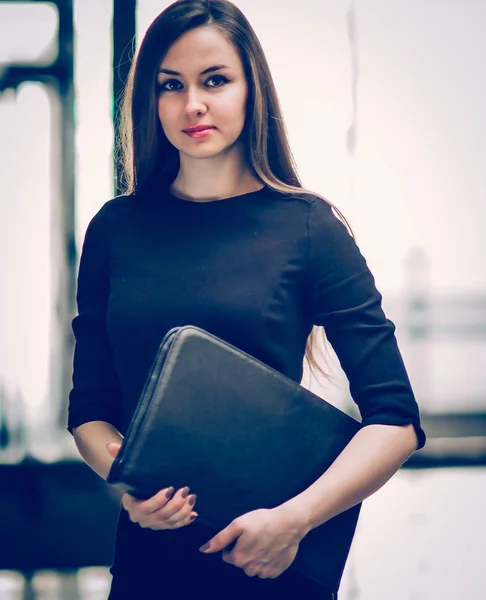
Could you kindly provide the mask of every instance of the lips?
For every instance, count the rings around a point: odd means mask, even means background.
[[[214,130],[215,132],[215,128],[207,128],[202,130],[185,132],[185,135],[192,139],[200,139],[205,138],[211,135]]]
[[[193,127],[183,130],[186,133],[191,133],[203,131],[210,129],[214,129],[214,127],[209,125],[201,125]]]

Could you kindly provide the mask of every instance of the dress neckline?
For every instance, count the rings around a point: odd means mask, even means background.
[[[249,199],[249,197],[257,197],[268,188],[265,184],[259,189],[232,196],[226,198],[203,201],[191,200],[180,197],[174,194],[171,190],[169,185],[167,189],[169,198],[173,202],[183,205],[205,206],[210,205],[222,205],[226,203],[232,203],[244,199]]]

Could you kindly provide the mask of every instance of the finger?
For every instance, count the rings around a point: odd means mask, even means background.
[[[156,522],[141,522],[138,524],[142,527],[148,527],[154,530],[173,530],[189,525],[196,520],[199,515],[196,513],[190,513],[185,519],[179,520],[175,522],[164,520],[156,520]]]
[[[181,496],[173,498],[167,506],[152,514],[158,521],[164,522],[170,526],[177,526],[185,523],[193,511],[193,507],[196,500],[196,495],[192,495],[185,498]]]
[[[106,446],[108,452],[112,458],[116,458],[121,446],[121,444],[115,443],[108,443]]]
[[[204,553],[210,553],[222,550],[238,538],[243,532],[242,528],[234,521],[229,524],[229,525],[201,547],[198,549]]]
[[[121,502],[122,506],[129,514],[130,518],[133,522],[137,522],[146,516],[140,512],[140,505],[146,501],[136,497],[127,492],[123,494]]]
[[[124,493],[122,497],[121,503],[123,508],[129,513],[130,520],[133,522],[138,522],[139,518],[137,511],[137,505],[140,501],[128,493]]]
[[[121,501],[122,505],[125,510],[129,511],[134,507],[137,500],[134,497],[127,493],[124,493]]]
[[[184,518],[174,521],[173,518],[169,521],[164,521],[160,523],[161,527],[165,529],[170,529],[172,530],[184,527],[190,524],[196,520],[199,515],[195,513],[191,513]]]
[[[173,515],[174,506],[177,511],[182,506],[189,492],[189,488],[187,486],[178,490],[175,495],[173,487],[162,490],[152,497],[146,500],[135,500],[134,506],[142,518],[145,516],[150,515],[169,505],[169,503],[173,510],[169,513]],[[176,500],[176,503],[171,504],[168,502],[171,500]]]
[[[245,574],[249,577],[254,577],[259,574],[259,573],[261,566],[257,564],[253,563],[248,564],[244,569]]]
[[[198,516],[197,512],[192,520],[190,516],[196,500],[196,495],[188,496],[190,490],[187,486],[180,489],[174,494],[170,500],[167,498],[170,488],[162,490],[152,497],[146,500],[137,499],[126,493],[122,499],[122,505],[129,513],[130,520],[144,528],[160,529],[175,528],[188,524]]]
[[[154,512],[167,505],[169,501],[172,497],[174,493],[174,487],[165,488],[150,498],[146,500],[140,501],[137,507],[138,511],[143,515],[148,515]]]
[[[143,501],[139,501],[131,502],[129,506],[131,521],[138,522],[143,526],[150,527],[154,524],[170,519],[186,506],[186,512],[181,514],[178,518],[184,518],[190,514],[195,498],[191,500],[192,504],[188,504],[188,496],[189,489],[187,486],[176,492],[170,500],[167,498],[169,490],[165,491],[163,490],[150,499]]]

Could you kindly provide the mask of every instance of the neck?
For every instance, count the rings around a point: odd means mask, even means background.
[[[251,167],[244,161],[239,153],[231,152],[231,153],[206,159],[200,158],[196,159],[180,153],[180,169],[178,174],[171,186],[171,190],[176,196],[200,202],[227,198],[256,190],[262,187],[262,183],[258,178]]]

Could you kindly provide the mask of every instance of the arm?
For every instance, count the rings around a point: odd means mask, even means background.
[[[305,289],[308,309],[313,323],[324,327],[328,340],[332,345],[348,378],[352,397],[358,405],[362,418],[361,428],[341,454],[323,475],[303,492],[283,505],[296,517],[304,533],[361,502],[382,487],[411,455],[425,445],[425,434],[420,426],[419,411],[397,343],[394,324],[385,316],[381,304],[382,297],[375,285],[374,278],[356,243],[325,202],[316,198],[309,214],[309,251]]]
[[[359,503],[377,491],[389,480],[416,449],[417,439],[412,425],[403,426],[369,425],[358,432],[326,472],[303,492],[280,506],[282,514],[287,514],[296,524],[303,537],[311,530]]]
[[[189,525],[199,515],[194,510],[196,495],[189,495],[189,487],[181,488],[174,493],[174,487],[162,489],[152,497],[146,500],[139,500],[127,493],[123,494],[121,501],[122,506],[129,514],[131,521],[152,530],[177,529]],[[101,476],[105,481],[123,438],[117,430],[109,423],[94,420],[73,429],[73,435],[80,454],[91,469]],[[107,448],[107,444],[115,444],[116,447]]]
[[[80,261],[77,284],[77,298],[78,315],[73,319],[72,326],[76,342],[73,363],[73,386],[69,395],[68,430],[73,434],[76,445],[82,457],[97,474],[105,478],[112,460],[106,449],[106,444],[110,442],[121,443],[122,437],[119,432],[122,419],[122,397],[120,384],[114,367],[112,350],[106,326],[107,302],[110,287],[108,238],[109,230],[107,216],[107,203],[93,218],[89,224],[86,232]]]
[[[243,515],[233,521],[206,544],[200,548],[200,552],[211,553],[223,550],[223,560],[243,569],[247,575],[268,578],[276,578],[290,566],[295,558],[300,543],[309,531],[360,502],[380,488],[389,479],[416,448],[417,439],[412,425],[398,427],[385,425],[369,425],[358,432],[326,472],[302,493],[273,509],[260,509]],[[225,548],[238,539],[235,547],[231,550]]]
[[[109,454],[106,447],[108,443],[114,443],[121,444],[123,439],[121,435],[114,426],[109,423],[101,421],[91,421],[83,424],[73,429],[73,434],[76,445],[81,456],[91,469],[105,480],[112,465],[113,459]]]
[[[113,353],[106,326],[107,302],[110,287],[109,266],[109,230],[107,226],[105,206],[103,207],[88,225],[80,262],[77,293],[78,315],[74,318],[72,326],[76,341],[73,369],[73,386],[69,396],[68,429],[72,434],[80,454],[91,469],[105,480],[123,439],[119,431],[123,420],[121,387],[114,365]],[[189,488],[185,487],[174,493],[174,488],[162,490],[152,498],[145,500],[137,500],[127,493],[122,496],[122,507],[129,512],[131,521],[153,529],[175,529],[190,524],[197,514],[193,511],[196,495],[188,496]]]
[[[375,286],[374,279],[354,240],[324,201],[316,198],[309,212],[308,258],[302,291],[309,323],[323,326],[349,381],[351,396],[356,401],[362,417],[361,427],[327,471],[301,493],[275,508],[252,511],[237,518],[199,550],[210,553],[222,550],[238,538],[236,545],[229,551],[223,551],[223,560],[244,569],[247,575],[271,578],[279,576],[294,560],[300,543],[310,530],[358,504],[385,484],[414,451],[425,445],[425,434],[420,425],[419,412],[397,344],[394,324],[386,318],[381,307],[381,296]]]

